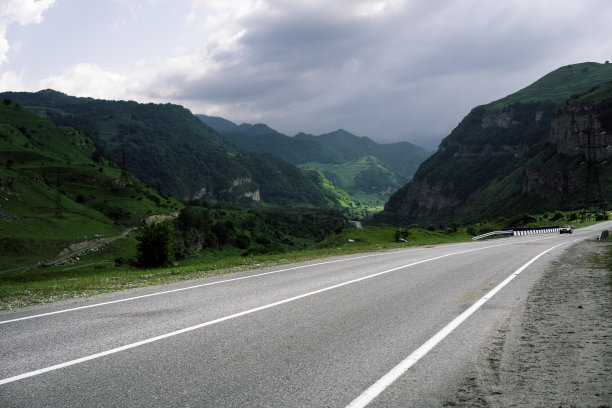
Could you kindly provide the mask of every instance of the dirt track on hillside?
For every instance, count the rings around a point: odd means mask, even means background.
[[[121,235],[114,237],[102,237],[71,244],[71,245],[60,252],[56,258],[45,263],[45,265],[61,265],[71,261],[76,257],[82,256],[88,252],[97,250],[101,247],[120,239],[127,237],[127,235],[137,228],[133,227],[125,230]]]
[[[456,387],[446,399],[444,406],[489,407],[612,407],[612,293],[609,285],[611,271],[604,269],[593,269],[594,258],[605,253],[607,244],[594,241],[584,241],[569,248],[559,259],[552,263],[541,279],[537,282],[520,309],[505,321],[493,339],[475,360]]]

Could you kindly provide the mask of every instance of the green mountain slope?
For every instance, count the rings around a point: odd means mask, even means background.
[[[183,206],[175,200],[161,196],[131,175],[122,172],[119,166],[105,157],[90,135],[70,127],[59,127],[47,120],[41,118],[6,99],[0,106],[0,256],[0,270],[27,263],[34,259],[42,260],[56,255],[70,243],[100,236],[118,235],[128,227],[139,224],[145,216],[177,211]]]
[[[288,190],[283,190],[283,180],[278,173],[250,172],[248,168],[273,169],[279,163],[269,163],[263,167],[260,162],[269,158],[260,157],[253,163],[254,157],[242,154],[228,141],[181,106],[169,104],[141,104],[130,101],[111,101],[72,97],[52,90],[46,90],[35,93],[2,93],[0,97],[9,98],[41,116],[49,119],[59,125],[69,125],[89,132],[102,147],[119,163],[125,163],[125,167],[149,185],[183,199],[223,200],[233,202],[242,202],[265,197],[267,204],[282,205],[286,200],[274,201],[276,197],[286,196]],[[299,192],[316,189],[308,179],[302,177],[295,180],[291,202],[300,205],[312,206],[325,201],[325,194],[321,189],[315,199],[312,194],[304,195]],[[266,191],[263,195],[259,193],[259,185],[265,186]],[[274,193],[270,192],[275,188],[280,189]]]
[[[423,149],[408,142],[401,142],[386,144],[379,144],[367,137],[359,137],[341,129],[336,131],[318,136],[307,135],[302,133],[294,137],[299,140],[306,140],[317,141],[341,153],[349,161],[361,158],[365,156],[372,156],[379,160],[385,166],[409,178],[414,174],[418,167],[430,154]]]
[[[422,164],[412,180],[393,195],[375,221],[381,223],[443,223],[453,221],[474,222],[501,216],[510,216],[523,212],[539,212],[561,209],[580,209],[583,202],[587,167],[579,164],[585,162],[584,140],[578,132],[587,128],[590,116],[594,119],[593,128],[598,132],[607,131],[610,135],[610,83],[612,79],[610,64],[585,63],[573,65],[571,76],[567,67],[554,71],[528,87],[499,101],[473,109],[441,144],[437,152]],[[610,168],[604,165],[600,170],[602,185],[609,180]],[[608,201],[612,198],[609,189],[603,188]],[[605,137],[601,142],[607,146],[611,144]],[[583,94],[574,94],[582,89]]]
[[[213,130],[205,126],[186,109],[176,105],[141,104],[130,101],[111,101],[73,97],[51,90],[32,93],[3,93],[0,97],[9,98],[35,113],[52,121],[58,125],[71,126],[89,132],[102,147],[119,163],[125,162],[125,167],[150,186],[160,187],[164,191],[181,198],[192,198],[199,193],[218,192],[230,187],[234,179],[248,176],[248,172],[230,156],[237,151]]]
[[[602,64],[591,62],[576,64],[562,67],[546,75],[532,84],[521,90],[492,103],[486,106],[493,108],[502,108],[513,103],[545,102],[560,103],[568,99],[573,95],[586,92],[593,87],[609,81],[612,76],[612,64]]]
[[[358,137],[342,130],[318,136],[300,133],[293,137],[286,136],[262,124],[251,125],[247,124],[237,125],[222,118],[203,115],[196,115],[203,121],[220,132],[239,148],[254,151],[266,152],[295,164],[304,169],[315,169],[321,171],[335,187],[346,190],[354,200],[373,207],[381,206],[387,198],[410,178],[420,163],[430,155],[427,151],[407,142],[387,144],[379,144],[366,137]]]
[[[329,164],[313,162],[300,165],[302,169],[314,169],[319,171],[335,185],[343,189],[358,201],[365,203],[383,205],[390,194],[402,186],[408,181],[407,177],[388,169],[373,156],[366,156],[341,164]]]

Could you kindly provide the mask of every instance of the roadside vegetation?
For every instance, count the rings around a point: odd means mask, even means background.
[[[0,273],[0,310],[81,297],[133,288],[163,284],[203,277],[220,275],[327,257],[374,251],[394,250],[415,246],[436,245],[469,241],[474,234],[475,225],[463,226],[455,223],[445,227],[431,225],[425,228],[414,226],[400,228],[373,226],[357,229],[346,223],[342,217],[335,218],[333,213],[309,209],[276,210],[268,209],[210,208],[197,205],[187,205],[175,219],[157,224],[163,227],[157,229],[145,227],[122,238],[69,259],[61,265],[29,268]],[[525,214],[509,219],[501,219],[478,226],[478,233],[492,227],[496,229],[514,222],[514,226],[543,226],[567,223],[568,218],[574,219],[574,213],[558,213],[530,216]],[[154,251],[153,258],[148,258],[144,243],[146,235],[153,236],[161,232],[162,251]],[[585,223],[575,220],[568,222],[578,228],[592,224],[595,220]],[[154,258],[161,253],[165,254],[163,259]]]
[[[321,241],[298,249],[284,250],[281,245],[271,245],[272,250],[262,250],[263,244],[257,244],[260,250],[250,251],[229,244],[207,247],[160,267],[149,267],[127,260],[137,260],[139,256],[138,246],[141,233],[133,233],[124,238],[74,258],[62,266],[34,267],[27,269],[0,273],[0,310],[81,297],[139,287],[163,284],[184,280],[250,270],[325,257],[363,252],[400,249],[409,246],[442,244],[469,240],[469,236],[463,228],[455,233],[422,229],[402,230],[406,242],[397,242],[397,229],[389,227],[367,227],[360,229],[338,224],[334,231]]]

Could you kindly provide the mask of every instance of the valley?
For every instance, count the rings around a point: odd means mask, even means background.
[[[252,265],[292,256],[318,256],[331,250],[355,251],[467,240],[472,236],[504,228],[567,224],[583,225],[585,165],[585,135],[578,130],[592,129],[600,146],[610,145],[612,74],[609,64],[584,63],[558,69],[528,87],[491,104],[474,108],[432,155],[407,142],[379,144],[366,137],[358,137],[342,129],[317,136],[299,133],[290,138],[263,124],[236,124],[224,118],[193,114],[181,106],[77,98],[50,90],[33,93],[2,92],[0,135],[0,244],[2,280],[24,286],[23,293],[33,293],[28,287],[35,280],[42,289],[50,280],[90,275],[93,280],[69,296],[89,293],[91,287],[111,290],[152,283],[141,276],[143,258],[138,249],[142,243],[145,220],[157,215],[165,223],[168,237],[167,257],[157,265],[165,276],[187,278],[198,270],[212,270]],[[598,177],[605,202],[611,202],[612,173],[606,164],[610,154],[607,147],[597,154]],[[65,255],[70,264],[54,265],[64,249],[88,242],[104,243],[97,252],[75,262],[78,251]],[[370,235],[359,239],[348,220],[360,220]],[[588,213],[590,218],[605,219],[606,214]],[[367,228],[374,225],[383,228],[380,233]],[[65,295],[40,295],[39,300]],[[432,242],[423,237],[438,233]]]

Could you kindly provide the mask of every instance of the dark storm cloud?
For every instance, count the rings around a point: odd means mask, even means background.
[[[474,106],[500,98],[527,85],[558,66],[579,61],[565,60],[561,52],[576,48],[583,36],[584,27],[566,24],[570,13],[522,4],[466,2],[410,2],[388,14],[365,16],[351,15],[349,6],[344,14],[339,7],[328,11],[323,7],[308,7],[281,2],[273,4],[271,11],[250,14],[241,20],[244,31],[235,49],[216,58],[221,64],[200,77],[182,82],[172,96],[180,100],[204,100],[222,105],[225,116],[233,120],[262,120],[289,135],[301,130],[313,133],[322,133],[342,127],[355,133],[387,141],[403,139],[427,143],[426,138],[435,137],[428,147],[434,147]]]

